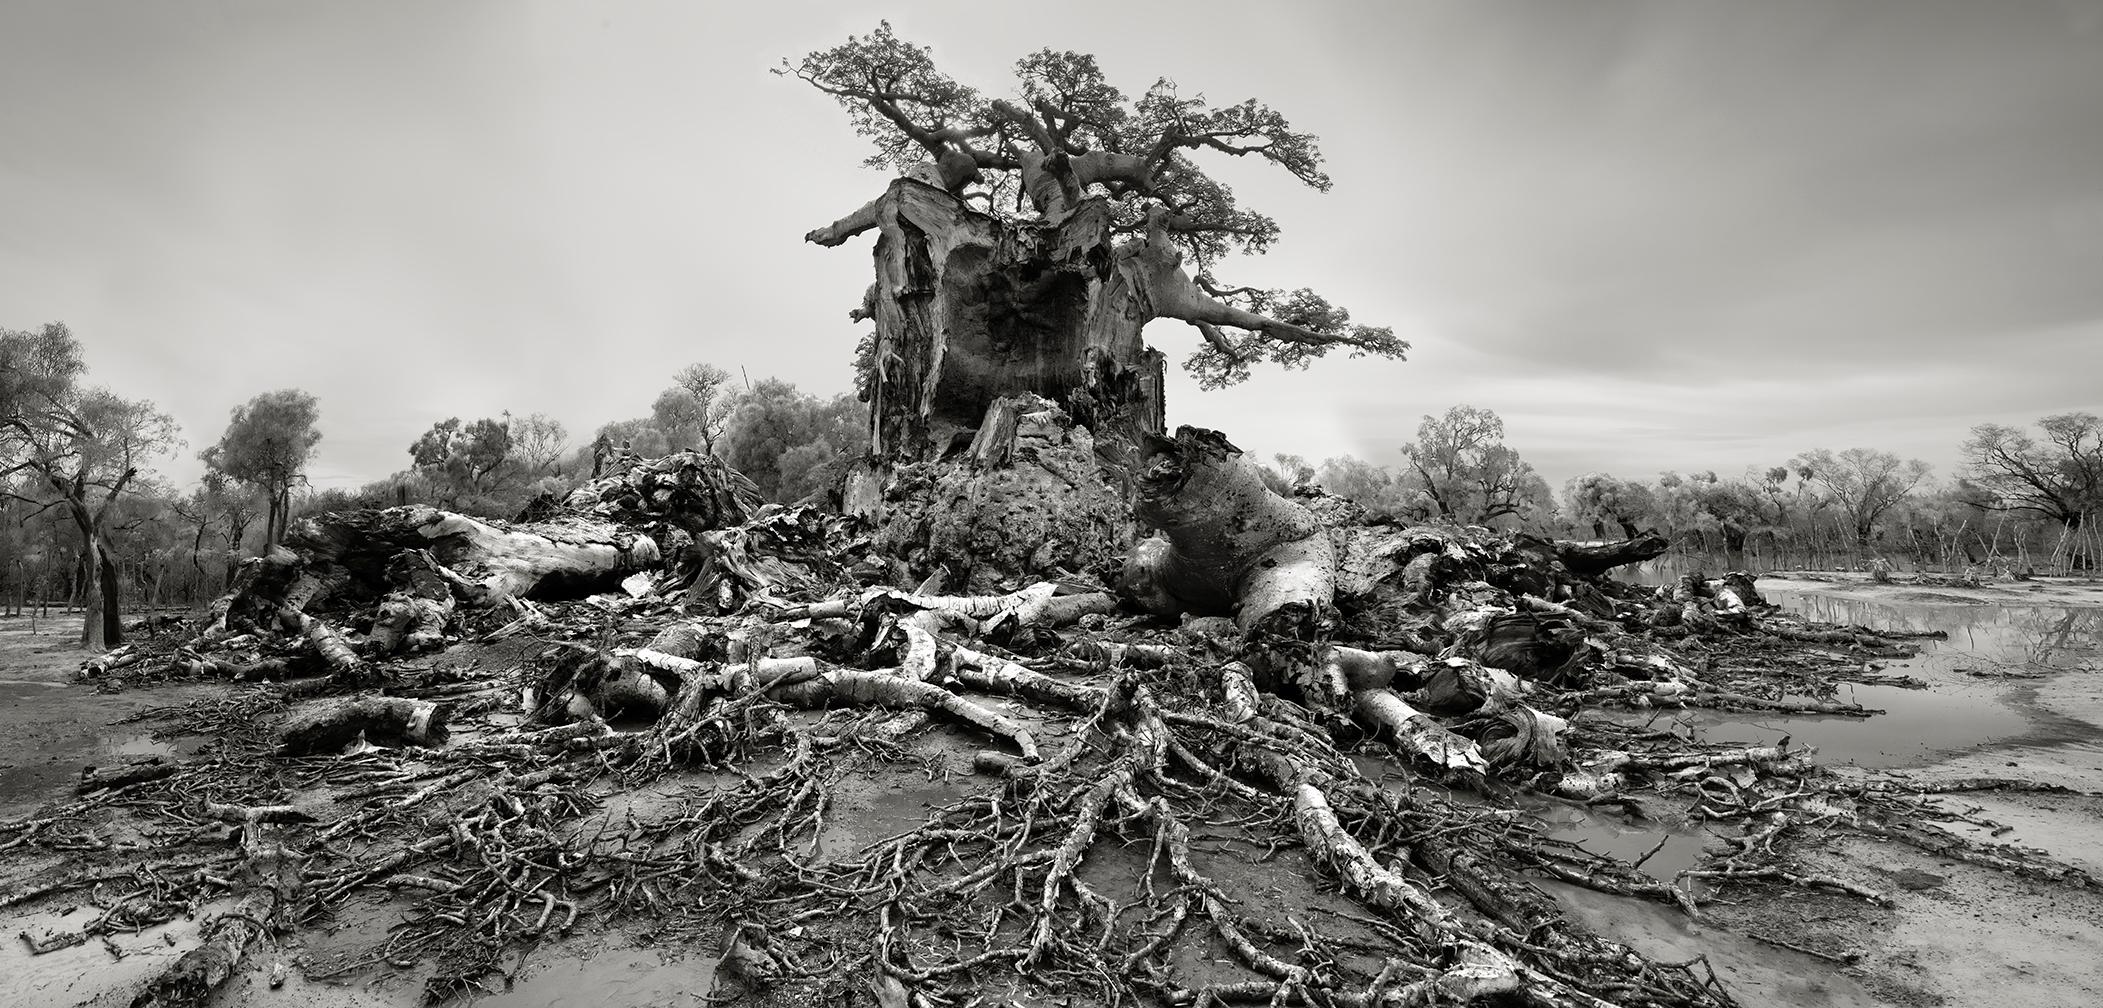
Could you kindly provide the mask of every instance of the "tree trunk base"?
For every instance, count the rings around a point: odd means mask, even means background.
[[[1061,408],[1034,395],[996,401],[967,450],[949,460],[896,465],[883,475],[881,496],[872,492],[874,473],[849,484],[850,496],[874,522],[874,550],[892,561],[891,583],[914,584],[939,576],[944,591],[991,595],[1041,580],[1106,579],[1132,539],[1133,527],[1117,481],[1120,475],[1099,462],[1091,432],[1075,424]]]

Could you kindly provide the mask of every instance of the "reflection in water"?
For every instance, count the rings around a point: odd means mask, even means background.
[[[2103,608],[1985,604],[1942,604],[1849,598],[1811,592],[1772,590],[1765,593],[1771,601],[1814,621],[1882,629],[1921,631],[1943,630],[1950,635],[1946,642],[1926,642],[1922,659],[1947,666],[1962,663],[1953,657],[1960,654],[1996,665],[2014,665],[2034,670],[2103,668]]]
[[[1872,1008],[1881,1003],[1854,979],[1809,956],[1780,949],[1689,919],[1673,908],[1599,893],[1558,882],[1544,881],[1537,884],[1554,895],[1581,924],[1626,943],[1656,959],[1678,962],[1704,956],[1743,1008]]]
[[[2034,701],[2038,678],[2087,680],[2084,674],[2103,670],[2103,608],[1986,604],[1947,593],[1921,592],[1912,600],[1872,600],[1801,591],[1765,590],[1769,600],[1812,621],[1890,630],[1947,631],[1948,640],[1921,640],[1921,655],[1889,667],[1929,684],[1923,691],[1881,686],[1842,686],[1842,697],[1887,712],[1867,719],[1686,711],[1588,712],[1585,716],[1677,727],[1703,743],[1774,744],[1784,736],[1819,747],[1819,762],[1885,768],[1925,766],[1959,752],[2051,753],[2055,760],[2079,759],[2098,750],[2098,725],[2045,708]],[[1580,921],[1657,957],[1672,959],[1706,954],[1743,1006],[1868,1005],[1879,1002],[1852,978],[1816,960],[1705,927],[1661,906],[1543,882]],[[1622,819],[1600,809],[1534,808],[1545,833],[1598,851],[1633,859],[1663,839],[1666,844],[1644,869],[1663,878],[1699,858],[1702,832]],[[2064,834],[2050,834],[2048,817],[2041,840],[2058,852]]]

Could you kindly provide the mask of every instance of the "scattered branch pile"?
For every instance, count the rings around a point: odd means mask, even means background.
[[[1602,575],[1662,551],[1662,543],[1571,544],[1473,529],[1372,524],[1338,498],[1272,496],[1225,438],[1190,428],[1149,443],[1134,480],[1143,539],[1119,576],[1003,581],[992,564],[973,571],[968,593],[892,582],[911,565],[874,547],[888,532],[804,508],[756,507],[737,475],[698,455],[641,463],[515,525],[414,508],[349,514],[295,529],[187,643],[99,658],[87,672],[102,683],[156,676],[284,678],[152,714],[214,741],[183,762],[96,770],[76,801],[0,826],[0,850],[18,866],[0,909],[79,892],[106,909],[92,936],[142,930],[199,907],[216,909],[196,948],[138,995],[137,1005],[198,1005],[257,949],[296,950],[304,927],[382,905],[402,921],[359,955],[293,957],[309,979],[400,968],[438,1002],[489,984],[533,944],[627,920],[719,953],[718,1003],[918,1005],[962,1004],[975,997],[1161,1004],[1684,1006],[1734,1003],[1703,963],[1662,964],[1574,922],[1540,883],[1547,879],[1698,911],[1716,884],[1808,886],[1881,898],[1860,882],[1802,871],[1788,851],[1809,829],[1850,828],[2026,874],[2086,885],[2086,875],[2033,852],[1967,839],[1918,815],[1922,790],[2026,786],[2001,779],[1922,785],[1834,777],[1791,748],[1700,745],[1619,712],[1679,706],[1868,716],[1834,692],[1907,645],[1857,628],[1811,628],[1773,611],[1743,574],[1644,589]],[[1543,834],[1523,808],[1568,801],[1735,827],[1708,860],[1671,881]],[[902,786],[936,795],[928,808],[884,812],[883,793]],[[78,933],[29,938],[34,951],[62,948]]]

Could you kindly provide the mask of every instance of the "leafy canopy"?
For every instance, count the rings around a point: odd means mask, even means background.
[[[232,411],[229,424],[218,443],[204,450],[199,456],[207,465],[233,479],[280,495],[302,478],[302,472],[321,436],[318,430],[318,400],[311,394],[298,389],[282,389],[258,395]]]

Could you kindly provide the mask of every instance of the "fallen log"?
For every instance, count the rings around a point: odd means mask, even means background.
[[[341,633],[323,620],[302,614],[298,618],[304,639],[320,657],[334,679],[342,685],[355,688],[374,684],[379,680],[380,671],[360,658]]]
[[[422,746],[442,744],[447,737],[448,705],[400,697],[362,697],[320,702],[294,714],[277,730],[278,750],[283,756],[338,752],[362,733],[369,742],[389,741]]]
[[[207,1003],[215,991],[233,974],[252,943],[264,933],[265,925],[277,909],[278,893],[272,888],[261,886],[251,889],[234,908],[215,917],[205,928],[203,942],[180,957],[174,964],[148,984],[131,1002],[131,1008],[197,1008]]]
[[[180,767],[180,763],[164,760],[160,757],[151,757],[125,766],[106,770],[95,767],[84,768],[75,789],[77,794],[87,794],[94,791],[115,788],[164,778],[173,775]]]
[[[1550,544],[1554,557],[1572,573],[1584,577],[1596,577],[1616,567],[1653,559],[1664,554],[1670,547],[1670,541],[1653,532],[1624,541],[1608,543],[1586,543],[1558,540]]]

